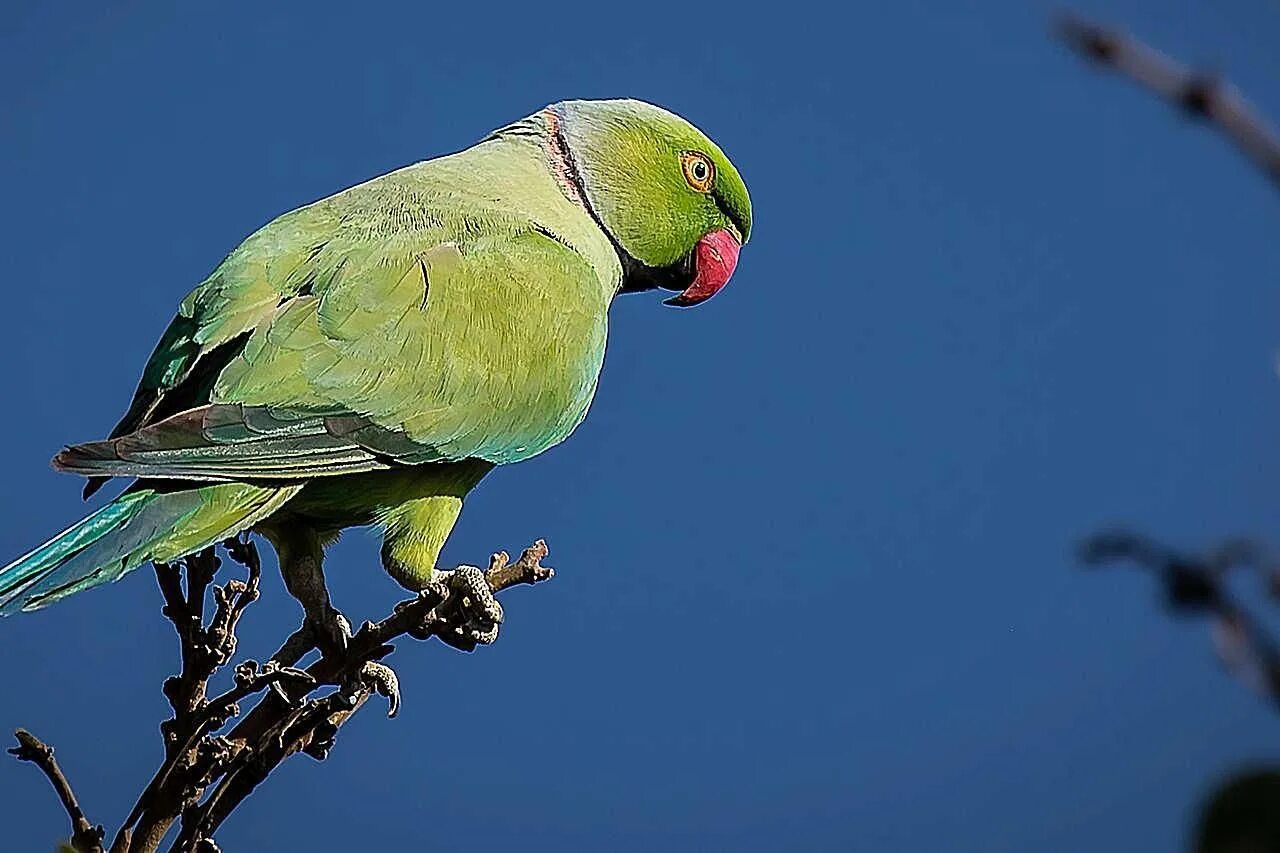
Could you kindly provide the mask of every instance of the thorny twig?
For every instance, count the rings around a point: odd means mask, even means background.
[[[177,821],[182,825],[170,850],[182,853],[214,853],[213,833],[238,805],[289,756],[302,752],[320,761],[328,755],[340,727],[375,693],[388,697],[390,717],[400,708],[399,684],[394,670],[379,661],[392,651],[391,641],[406,635],[420,640],[435,637],[463,651],[494,642],[504,615],[493,594],[516,584],[533,584],[554,576],[540,561],[548,552],[541,539],[512,563],[505,552],[493,555],[487,572],[467,566],[446,574],[377,622],[366,622],[339,654],[320,657],[303,670],[295,665],[318,646],[306,628],[298,629],[265,665],[248,659],[234,667],[234,686],[209,699],[208,682],[236,653],[236,628],[245,609],[257,599],[261,567],[256,547],[245,537],[223,543],[228,555],[247,569],[247,578],[212,587],[213,615],[205,622],[204,601],[221,562],[212,549],[187,557],[181,565],[156,564],[155,571],[165,602],[163,614],[172,622],[180,639],[181,671],[163,684],[174,715],[161,725],[165,758],[114,838],[109,853],[154,853]],[[103,828],[90,825],[53,757],[51,748],[21,729],[13,755],[38,765],[52,782],[72,820],[76,853],[103,853]],[[263,697],[228,734],[216,734],[240,713],[240,703],[260,693]]]
[[[1100,565],[1122,561],[1130,561],[1154,573],[1159,580],[1170,608],[1180,614],[1209,616],[1213,624],[1216,651],[1225,668],[1252,689],[1280,705],[1280,645],[1230,591],[1227,584],[1230,573],[1239,568],[1251,569],[1260,575],[1269,596],[1280,601],[1280,565],[1256,544],[1246,540],[1228,540],[1204,555],[1189,555],[1170,550],[1139,535],[1124,531],[1113,531],[1092,536],[1081,547],[1081,558],[1087,565]]]
[[[1073,15],[1063,15],[1058,22],[1057,31],[1062,40],[1079,55],[1096,64],[1121,73],[1165,100],[1183,109],[1188,115],[1205,120],[1215,126],[1261,169],[1273,184],[1280,188],[1280,135],[1262,119],[1233,87],[1213,74],[1195,71],[1136,39]]]

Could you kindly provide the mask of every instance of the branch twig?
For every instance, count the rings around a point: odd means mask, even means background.
[[[1058,22],[1057,31],[1061,39],[1080,56],[1093,63],[1120,73],[1196,118],[1202,119],[1215,126],[1261,169],[1276,187],[1280,189],[1280,134],[1263,120],[1234,88],[1212,74],[1196,71],[1131,37],[1073,15],[1063,15]]]
[[[23,728],[15,731],[18,746],[7,750],[18,759],[35,764],[49,779],[69,816],[73,831],[71,846],[78,853],[103,853],[102,843],[105,836],[104,827],[92,825],[86,817],[66,777],[54,757],[54,749]]]
[[[393,651],[392,641],[404,635],[423,640],[433,637],[466,652],[496,639],[504,614],[493,594],[516,584],[533,584],[554,576],[540,561],[548,552],[541,539],[513,563],[505,553],[494,554],[487,572],[467,566],[441,576],[418,595],[399,604],[382,621],[365,623],[341,652],[320,657],[304,669],[294,666],[318,646],[306,627],[295,632],[265,665],[248,659],[234,667],[234,686],[210,699],[208,681],[235,656],[237,624],[246,608],[259,597],[260,560],[253,544],[246,538],[223,543],[229,557],[247,568],[247,579],[212,585],[221,562],[212,549],[188,557],[180,564],[154,566],[165,604],[163,610],[180,639],[181,671],[163,684],[174,715],[161,725],[165,758],[112,841],[110,853],[155,853],[178,820],[182,826],[170,850],[180,853],[208,853],[217,849],[211,834],[287,758],[300,752],[321,761],[329,754],[340,727],[375,693],[389,699],[389,716],[396,716],[400,703],[398,677],[381,660]],[[48,746],[19,729],[19,747],[9,750],[18,758],[36,763],[49,777],[72,818],[76,853],[103,853],[103,829],[88,824]],[[261,694],[256,706],[226,735],[216,734],[240,713],[240,702]],[[204,620],[205,597],[212,589],[213,615]]]
[[[398,686],[393,671],[377,662],[392,651],[391,641],[405,634],[421,641],[434,636],[460,650],[469,651],[496,638],[503,614],[492,594],[519,584],[533,584],[552,578],[555,572],[539,562],[549,552],[541,539],[512,563],[505,551],[492,556],[487,573],[466,566],[452,573],[446,582],[433,582],[415,598],[399,603],[391,615],[376,623],[365,622],[338,658],[322,657],[305,671],[318,684],[336,685],[339,689],[321,698],[308,701],[289,713],[290,697],[270,694],[227,735],[232,744],[261,744],[258,748],[243,746],[237,752],[219,787],[198,810],[183,819],[185,836],[190,819],[191,839],[212,831],[286,758],[301,751],[319,760],[326,756],[339,727],[376,691],[389,698],[389,716],[394,716],[399,706]]]

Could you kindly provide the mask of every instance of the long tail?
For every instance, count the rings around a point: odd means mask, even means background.
[[[296,493],[299,486],[280,487],[227,483],[161,492],[146,489],[127,492],[26,555],[0,569],[0,616],[38,609],[77,592],[119,579],[126,573],[149,561],[172,561],[242,532],[266,517]]]

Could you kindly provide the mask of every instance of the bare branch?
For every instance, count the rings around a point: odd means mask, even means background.
[[[1120,73],[1196,118],[1204,119],[1215,126],[1261,169],[1276,187],[1280,189],[1280,135],[1260,117],[1234,87],[1210,74],[1196,71],[1131,37],[1073,15],[1064,15],[1058,22],[1057,31],[1061,39],[1080,56],[1097,65]]]
[[[92,825],[86,817],[65,775],[54,757],[54,749],[23,728],[14,732],[19,745],[7,751],[20,760],[35,764],[49,779],[69,816],[73,832],[71,847],[78,853],[103,853],[102,843],[105,836],[104,827]]]
[[[554,577],[554,570],[539,561],[548,554],[546,544],[540,539],[512,564],[504,551],[492,556],[488,573],[465,566],[430,584],[415,598],[399,603],[390,615],[379,622],[363,624],[338,657],[321,657],[305,671],[318,684],[336,685],[337,689],[323,697],[299,702],[287,692],[269,694],[226,736],[236,753],[221,783],[200,807],[183,816],[183,832],[176,850],[212,834],[224,820],[283,760],[300,751],[320,760],[326,756],[340,727],[375,691],[389,698],[389,716],[394,716],[400,705],[398,680],[391,669],[377,662],[392,651],[391,640],[407,635],[417,639],[437,638],[466,652],[495,640],[503,614],[492,594],[518,584],[534,584]]]
[[[165,758],[112,841],[110,853],[155,853],[178,820],[182,824],[171,850],[189,853],[217,851],[211,834],[285,759],[300,752],[322,761],[333,747],[339,728],[376,693],[388,698],[388,716],[395,716],[400,706],[399,678],[381,660],[393,651],[390,642],[405,635],[419,640],[435,637],[466,652],[495,641],[504,615],[493,594],[514,585],[539,583],[555,573],[539,561],[548,554],[541,539],[512,563],[505,552],[493,555],[487,573],[470,566],[443,573],[418,595],[400,603],[379,622],[366,622],[341,651],[319,657],[304,669],[295,666],[318,646],[307,625],[295,632],[264,665],[249,659],[235,666],[233,686],[210,699],[208,682],[236,653],[238,620],[258,597],[261,568],[257,550],[247,537],[222,543],[229,557],[246,568],[248,577],[213,585],[221,562],[212,549],[185,558],[180,564],[154,566],[168,618],[180,640],[181,671],[163,684],[174,715],[161,724]],[[103,828],[88,825],[48,747],[21,729],[15,756],[38,764],[52,781],[72,818],[76,853],[102,853]],[[241,702],[260,695],[255,707],[226,735],[217,734],[240,712]],[[206,594],[213,596],[212,615],[204,620]]]
[[[495,593],[514,585],[523,584],[534,584],[551,578],[555,575],[553,568],[541,566],[540,560],[548,555],[548,549],[544,540],[539,539],[530,548],[526,549],[515,563],[509,562],[509,555],[504,551],[492,555],[486,575],[486,582]]]

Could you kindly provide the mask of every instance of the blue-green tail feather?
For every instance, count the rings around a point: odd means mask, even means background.
[[[87,549],[125,527],[146,501],[147,493],[133,493],[124,495],[82,520],[31,552],[0,569],[0,616],[7,616],[20,610],[35,597],[37,587]]]
[[[243,531],[275,510],[297,491],[298,487],[263,487],[231,483],[165,492],[146,490],[127,492],[26,555],[0,569],[0,616],[35,610],[80,591],[113,581],[152,559],[173,560]]]

